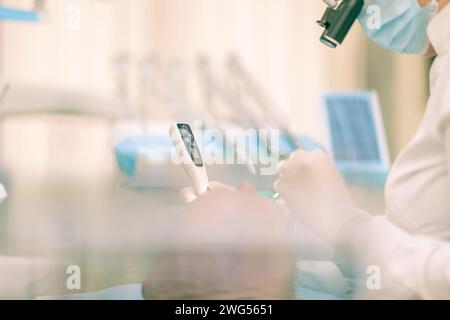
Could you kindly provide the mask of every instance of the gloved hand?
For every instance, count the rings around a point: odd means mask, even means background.
[[[327,155],[322,151],[316,151],[308,152],[300,150],[294,153],[285,161],[280,163],[279,168],[279,178],[275,183],[274,187],[284,201],[290,212],[293,216],[297,218],[308,227],[319,234],[326,240],[333,241],[342,226],[354,216],[359,215],[359,212],[343,179],[335,168]]]

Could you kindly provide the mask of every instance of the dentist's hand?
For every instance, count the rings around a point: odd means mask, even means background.
[[[343,179],[337,171],[328,156],[323,151],[304,152],[306,151],[297,151],[290,156],[289,159],[281,163],[279,167],[279,178],[275,183],[274,187],[286,204],[292,215],[297,218],[308,227],[315,231],[326,239],[332,241],[342,226],[354,216],[359,214],[356,206]]]

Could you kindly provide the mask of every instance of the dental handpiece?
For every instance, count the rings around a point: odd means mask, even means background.
[[[176,123],[171,126],[170,131],[170,135],[179,160],[190,180],[197,195],[201,195],[207,192],[210,188],[208,176],[202,156],[190,125],[183,123]]]

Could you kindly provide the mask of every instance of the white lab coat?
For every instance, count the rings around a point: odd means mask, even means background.
[[[434,63],[431,74],[431,95],[425,116],[416,135],[399,156],[392,169],[386,188],[387,217],[375,218],[363,212],[356,219],[349,222],[340,234],[339,240],[353,248],[360,257],[362,266],[376,265],[380,267],[385,288],[389,287],[400,294],[400,298],[450,298],[450,81],[450,6],[446,6],[431,22],[428,28],[428,36],[438,55]]]
[[[389,218],[404,229],[410,232],[439,238],[445,240],[450,240],[450,6],[448,6],[433,19],[428,28],[429,37],[438,55],[433,65],[430,78],[431,90],[431,95],[426,112],[417,133],[395,162],[387,184],[386,193],[386,199]]]

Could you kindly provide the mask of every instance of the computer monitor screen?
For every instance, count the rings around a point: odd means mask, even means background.
[[[340,169],[361,171],[368,170],[387,170],[389,166],[389,158],[383,124],[380,112],[378,100],[376,93],[372,92],[350,92],[348,93],[329,93],[323,95],[324,106],[326,115],[326,121],[329,137],[329,144],[333,158]]]

